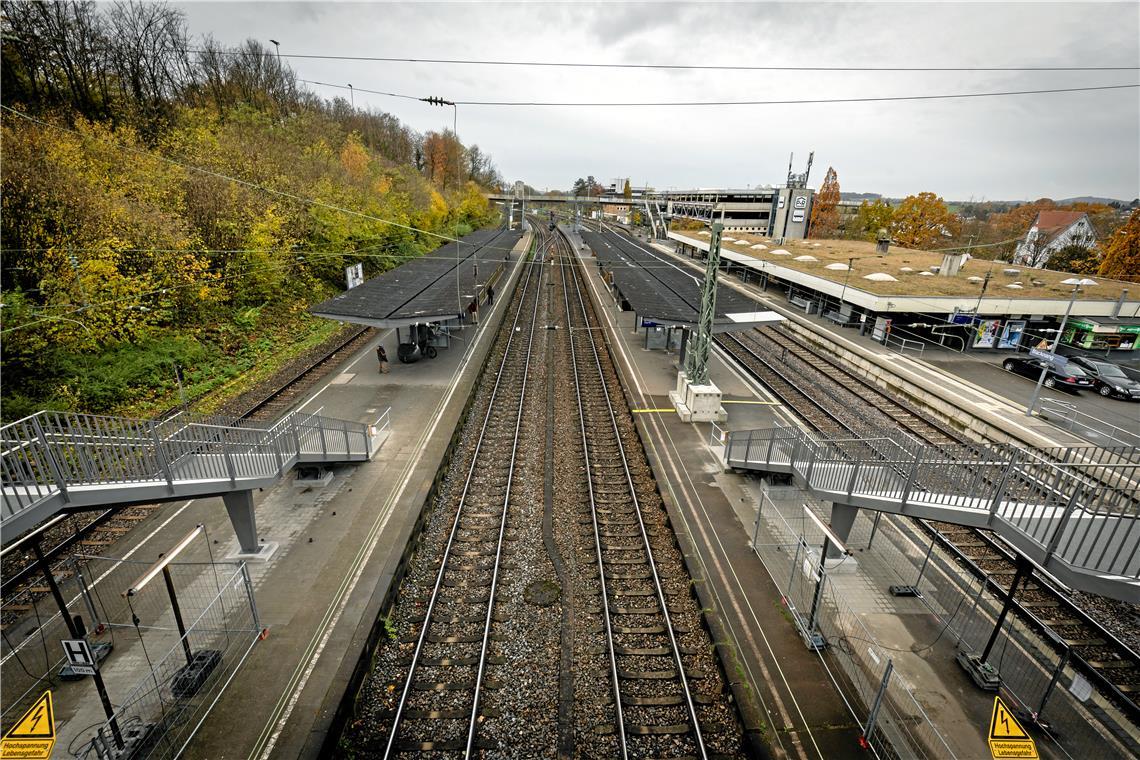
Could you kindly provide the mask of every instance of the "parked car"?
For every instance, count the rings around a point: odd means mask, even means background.
[[[1140,401],[1140,383],[1126,375],[1120,367],[1111,363],[1086,357],[1071,357],[1068,362],[1080,368],[1092,378],[1094,387],[1100,395]]]
[[[1043,384],[1049,388],[1065,389],[1074,393],[1083,388],[1088,389],[1093,387],[1093,380],[1081,368],[1074,365],[1070,362],[1049,362],[1029,357],[1014,356],[1003,360],[1002,367],[1006,370],[1026,377],[1036,381],[1040,376],[1043,368],[1048,368]]]

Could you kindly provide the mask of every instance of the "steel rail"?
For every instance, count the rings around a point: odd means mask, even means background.
[[[469,758],[474,745],[481,691],[485,670],[488,646],[490,638],[494,604],[511,495],[511,488],[514,478],[529,373],[538,308],[541,298],[541,287],[535,293],[530,328],[528,335],[517,411],[501,520],[497,539],[496,552],[482,638],[475,685],[475,691],[469,723],[468,736],[464,756]],[[465,500],[477,457],[476,452],[464,487],[461,503]],[[526,287],[530,284],[535,268],[539,271],[541,280],[541,267],[532,267],[526,282]],[[542,264],[543,253],[539,250],[537,263]],[[488,403],[488,418],[493,404]],[[523,305],[520,298],[520,313]]]
[[[585,467],[589,509],[591,513],[596,557],[598,566],[603,616],[611,676],[613,684],[615,712],[622,759],[628,758],[628,744],[618,671],[610,610],[610,604],[600,537],[600,528],[597,521],[596,501],[590,459],[590,447],[586,427],[586,419],[583,401],[577,355],[574,343],[570,293],[567,278],[566,267],[561,267],[563,290],[566,312],[566,325],[571,353],[571,364],[574,369],[574,381]]]
[[[407,675],[393,719],[383,757],[391,757],[424,645],[458,531],[471,484],[491,419],[496,410],[495,403],[510,360],[517,330],[525,305],[525,296],[531,284],[535,267],[527,267],[527,275],[523,285],[523,295],[515,312],[502,358],[480,430],[461,494],[452,528],[448,536],[436,578],[417,640]],[[479,702],[479,694],[493,609],[494,585],[500,563],[510,491],[509,484],[504,499],[504,507],[494,565],[492,591],[487,603],[488,607],[476,686],[464,757],[470,757]],[[519,421],[522,415],[522,401],[525,396],[526,373],[529,369],[529,344],[519,406]],[[529,340],[533,340],[534,324],[540,295],[535,292],[535,301]],[[517,449],[519,427],[517,421],[514,444]],[[509,478],[513,476],[514,458],[512,454]]]
[[[605,400],[613,434],[620,454],[621,462],[647,558],[647,564],[650,570],[672,652],[678,671],[678,681],[681,686],[688,713],[692,722],[694,739],[701,758],[707,760],[708,756],[679,646],[668,609],[666,596],[657,570],[629,465],[601,360],[592,331],[586,331],[592,337],[589,343]],[[578,304],[584,320],[588,324],[588,312],[581,289],[578,267],[574,271],[574,281]],[[594,511],[595,530],[598,515]]]

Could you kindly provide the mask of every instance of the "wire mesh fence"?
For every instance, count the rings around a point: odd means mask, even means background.
[[[1059,639],[1048,640],[1020,619],[1010,615],[996,638],[989,661],[1001,675],[1002,692],[1029,722],[1033,722],[1062,756],[1077,758],[1087,754],[1092,747],[1108,756],[1135,757],[1140,730],[1110,698],[1099,692],[1071,665],[1066,644]],[[980,655],[992,634],[1003,603],[992,589],[938,547],[912,523],[894,516],[882,515],[875,539],[878,555],[890,562],[903,581],[916,587],[928,608],[943,621],[959,650]]]
[[[823,663],[855,719],[863,729],[864,739],[878,758],[952,758],[958,756],[932,722],[905,679],[895,672],[891,654],[879,645],[858,616],[844,600],[831,575],[835,568],[826,569],[821,562],[825,535],[821,525],[809,517],[802,492],[797,489],[782,489],[765,493],[753,532],[753,546],[784,597],[784,602],[805,644],[819,652]]]
[[[1114,701],[1096,690],[1073,665],[1062,642],[1046,640],[1018,617],[1010,615],[998,635],[988,661],[1000,672],[1002,696],[1060,757],[1102,756],[1107,757],[1136,757],[1138,729]],[[980,655],[993,632],[1002,604],[995,591],[933,542],[913,521],[893,515],[863,511],[852,529],[849,546],[871,552],[893,578],[885,582],[915,587],[922,603],[940,622],[939,638],[961,651]],[[789,602],[803,611],[808,587],[814,593],[817,575],[810,565],[817,562],[823,536],[803,514],[803,504],[809,503],[823,515],[826,508],[809,500],[799,488],[771,488],[761,510],[762,519],[755,540],[756,549],[783,592],[787,587]],[[834,658],[846,677],[855,702],[867,708],[875,673],[883,673],[872,654],[881,659],[885,656],[871,645],[862,651],[858,645],[874,638],[860,629],[862,621],[826,596],[816,623],[829,645],[829,655],[843,654]],[[894,744],[908,748],[901,757],[927,757],[913,750],[915,744],[931,747],[932,740],[902,716],[919,714],[913,711],[900,713],[896,724],[908,729]],[[971,756],[956,744],[961,737],[941,735],[932,744],[943,738],[960,757]],[[802,540],[811,551],[809,563],[796,555],[796,542]],[[915,700],[912,691],[899,689],[895,704]],[[835,585],[825,571],[824,584]],[[883,756],[892,756],[887,749],[876,749]],[[861,672],[852,673],[857,662]]]
[[[76,637],[45,583],[4,601],[2,610],[5,622],[2,653],[3,722],[6,727],[21,715],[45,689],[55,689],[57,702],[73,705],[72,718],[59,726],[60,744],[77,757],[106,757],[118,744],[134,758],[174,758],[185,746],[259,638],[261,629],[248,573],[244,562],[171,562],[162,567],[145,562],[106,557],[80,555],[55,575],[61,596],[73,621],[78,620],[100,665],[100,674],[114,712],[110,720],[88,685],[66,683],[86,678],[70,669],[61,642]]]

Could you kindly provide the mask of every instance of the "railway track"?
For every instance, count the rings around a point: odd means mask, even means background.
[[[645,758],[739,757],[741,733],[684,565],[593,310],[581,287],[576,259],[565,240],[538,224],[536,251],[512,299],[479,384],[437,501],[388,624],[391,641],[377,650],[340,746],[367,756]]]
[[[642,508],[642,491],[652,498],[651,483],[634,477],[595,335],[577,269],[560,266],[575,400],[579,425],[581,459],[585,472],[585,519],[590,529],[597,570],[595,597],[598,601],[613,696],[614,732],[618,741],[614,757],[661,757],[673,753],[708,758],[697,705],[712,702],[706,696],[695,693],[690,682],[703,673],[685,660],[696,651],[682,645],[670,609],[669,595],[655,563],[653,543]],[[561,261],[572,263],[566,246]]]
[[[972,446],[957,434],[778,329],[766,328],[740,336],[718,336],[718,342],[738,363],[769,387],[785,404],[819,432],[859,435],[861,431],[891,426],[934,446]],[[1136,611],[1130,605],[1090,595],[1080,595],[1079,603],[1036,575],[1015,593],[1013,611],[1059,650],[1067,649],[1074,666],[1126,711],[1133,721],[1140,722],[1140,709],[1136,702],[1140,680],[1140,658],[1134,648],[1135,629]],[[985,532],[947,523],[919,520],[918,524],[980,578],[987,578],[1004,600],[1016,570],[1015,553]],[[1101,616],[1099,620],[1083,607],[1094,608]]]
[[[506,341],[460,493],[456,513],[423,614],[399,699],[391,716],[384,757],[411,751],[452,751],[469,756],[476,750],[495,746],[478,742],[484,688],[500,689],[506,684],[488,679],[489,654],[499,582],[512,502],[517,497],[515,477],[540,299],[539,279],[534,266],[528,266]]]

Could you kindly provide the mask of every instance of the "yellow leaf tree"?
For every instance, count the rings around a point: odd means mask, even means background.
[[[893,238],[902,246],[911,248],[924,249],[933,247],[944,239],[956,235],[960,224],[958,217],[951,212],[943,199],[930,191],[906,197],[893,212],[891,230]]]
[[[839,216],[838,205],[840,201],[840,187],[835,169],[830,166],[819,192],[814,199],[807,237],[814,238],[833,238],[837,235],[839,224]]]
[[[1123,279],[1140,277],[1140,208],[1133,211],[1127,222],[1113,233],[1104,244],[1104,255],[1097,273],[1102,276]]]

